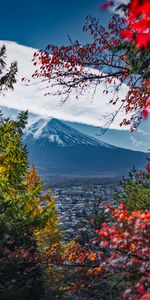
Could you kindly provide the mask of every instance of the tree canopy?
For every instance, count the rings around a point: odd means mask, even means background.
[[[16,62],[12,62],[9,68],[8,67],[6,63],[6,48],[4,44],[1,48],[0,46],[0,93],[3,93],[9,89],[13,90],[14,86],[14,85],[16,82],[17,67],[17,63]]]
[[[1,299],[34,299],[40,299],[44,293],[44,283],[42,283],[42,268],[40,267],[46,258],[46,253],[55,243],[59,243],[61,238],[58,226],[57,213],[55,207],[55,200],[52,196],[50,190],[42,192],[42,183],[39,176],[36,172],[33,165],[29,171],[27,156],[27,151],[22,141],[23,132],[27,119],[27,112],[20,114],[16,120],[12,120],[6,119],[1,116],[0,121],[0,251],[0,266],[1,288]]]

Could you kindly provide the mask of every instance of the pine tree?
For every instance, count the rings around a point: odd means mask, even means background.
[[[146,169],[145,171],[139,171],[139,172],[134,168],[130,171],[128,177],[126,178],[124,177],[122,181],[120,186],[116,192],[114,196],[114,198],[118,204],[121,200],[125,204],[129,212],[143,210],[150,210],[150,164],[147,164]]]
[[[57,213],[55,207],[55,200],[51,195],[50,191],[42,193],[42,183],[34,167],[34,166],[28,171],[27,150],[22,141],[23,133],[27,120],[27,113],[21,113],[15,121],[6,119],[1,116],[0,121],[0,254],[0,263],[1,299],[41,299],[44,294],[44,285],[42,281],[42,255],[45,255],[49,248],[54,244],[60,242],[60,235],[58,226]]]
[[[0,93],[1,93],[9,89],[13,90],[13,87],[16,82],[17,67],[17,63],[16,62],[12,62],[8,70],[8,66],[6,64],[6,48],[4,44],[1,48],[0,46]]]

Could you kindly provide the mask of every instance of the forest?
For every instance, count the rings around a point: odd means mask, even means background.
[[[128,176],[122,178],[120,183],[113,193],[113,201],[101,205],[101,196],[94,205],[94,213],[90,215],[87,235],[66,241],[59,225],[59,218],[56,206],[56,200],[51,189],[43,189],[43,183],[34,165],[29,166],[28,155],[30,151],[23,143],[23,134],[28,121],[28,111],[20,112],[16,120],[5,117],[1,112],[0,119],[0,299],[5,300],[40,300],[71,299],[78,300],[83,299],[120,300],[150,300],[150,157],[145,158],[145,168],[137,171],[136,166],[130,170]],[[103,81],[106,87],[102,93],[111,95],[110,105],[115,105],[120,101],[119,108],[109,121],[105,130],[109,129],[119,110],[124,109],[126,116],[119,126],[130,126],[131,131],[137,130],[139,124],[149,118],[150,102],[150,0],[130,0],[128,6],[122,3],[116,8],[107,28],[102,27],[98,19],[88,16],[82,31],[91,36],[91,42],[84,45],[77,41],[66,46],[47,45],[46,49],[35,52],[33,59],[33,64],[36,69],[30,80],[25,75],[22,79],[23,84],[30,85],[36,79],[47,84],[47,88],[44,92],[47,98],[53,88],[57,94],[61,94],[64,105],[67,100],[71,91],[75,91],[77,99],[79,95],[88,92],[91,85],[94,92]],[[17,69],[17,62],[6,65],[7,49],[3,45],[0,49],[0,93],[7,95],[7,91],[15,89]],[[119,90],[124,83],[127,87],[127,93],[124,99],[119,99]],[[106,10],[114,6],[114,1],[103,2],[101,9]]]

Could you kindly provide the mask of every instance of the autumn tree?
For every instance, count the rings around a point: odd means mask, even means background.
[[[149,62],[150,57],[149,44],[149,4],[147,0],[143,0],[141,5],[138,6],[138,0],[133,0],[122,18],[119,14],[113,16],[111,21],[106,29],[102,27],[98,19],[88,16],[85,23],[83,31],[91,35],[91,42],[84,45],[77,41],[67,46],[60,46],[48,45],[45,50],[38,51],[34,54],[33,63],[36,68],[33,78],[39,79],[42,83],[46,82],[45,96],[53,92],[53,87],[57,88],[57,93],[65,96],[62,100],[66,101],[71,91],[75,92],[77,97],[81,94],[91,91],[95,91],[98,85],[104,85],[104,93],[110,94],[110,102],[114,105],[119,102],[119,107],[112,116],[108,126],[112,123],[119,110],[123,108],[128,117],[122,120],[121,125],[130,125],[132,130],[136,129],[142,118],[147,116],[149,104],[149,79],[150,75]],[[126,86],[126,95],[120,98],[119,91]]]
[[[105,248],[110,250],[109,255],[106,259],[104,264],[105,268],[113,274],[118,273],[119,276],[117,284],[123,283],[121,290],[121,295],[123,300],[134,299],[150,299],[149,280],[150,263],[149,242],[150,216],[149,211],[137,211],[129,212],[124,204],[122,202],[117,208],[108,204],[105,212],[110,213],[112,223],[108,222],[103,224],[102,229],[97,232],[99,236],[99,241],[101,245],[105,245]]]
[[[135,44],[137,49],[143,48],[146,49],[150,46],[150,4],[149,0],[141,0],[143,1],[135,0],[131,0],[127,6],[126,4],[128,22],[128,26],[127,27],[123,33],[122,36],[128,40],[133,44]]]
[[[60,242],[60,236],[55,205],[55,199],[51,196],[51,191],[43,192],[41,179],[37,174],[34,167],[28,170],[27,151],[22,141],[23,133],[27,119],[27,113],[21,113],[15,121],[6,119],[1,116],[0,121],[0,246],[1,252],[0,257],[1,299],[41,299],[44,294],[44,287],[45,283],[43,277],[44,276],[42,264],[47,264],[47,258],[46,253],[54,244]]]
[[[80,297],[84,296],[96,299],[104,299],[145,300],[149,300],[150,296],[149,283],[150,262],[149,243],[150,217],[149,210],[129,211],[122,201],[118,206],[107,204],[105,207],[105,214],[106,212],[105,222],[101,223],[101,227],[95,231],[95,236],[83,245],[83,243],[72,243],[66,250],[64,258],[64,262],[72,268],[68,289],[73,293],[71,294]]]

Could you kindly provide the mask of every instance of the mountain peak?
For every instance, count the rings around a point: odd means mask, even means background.
[[[56,144],[63,147],[67,146],[82,145],[86,145],[99,146],[103,144],[103,146],[108,147],[109,145],[100,142],[95,139],[85,135],[67,125],[61,121],[55,118],[49,118],[47,119],[39,119],[37,120],[27,128],[26,133],[25,132],[26,137],[30,135],[31,136],[33,141],[41,140],[43,144],[43,142],[47,143],[47,142]]]

